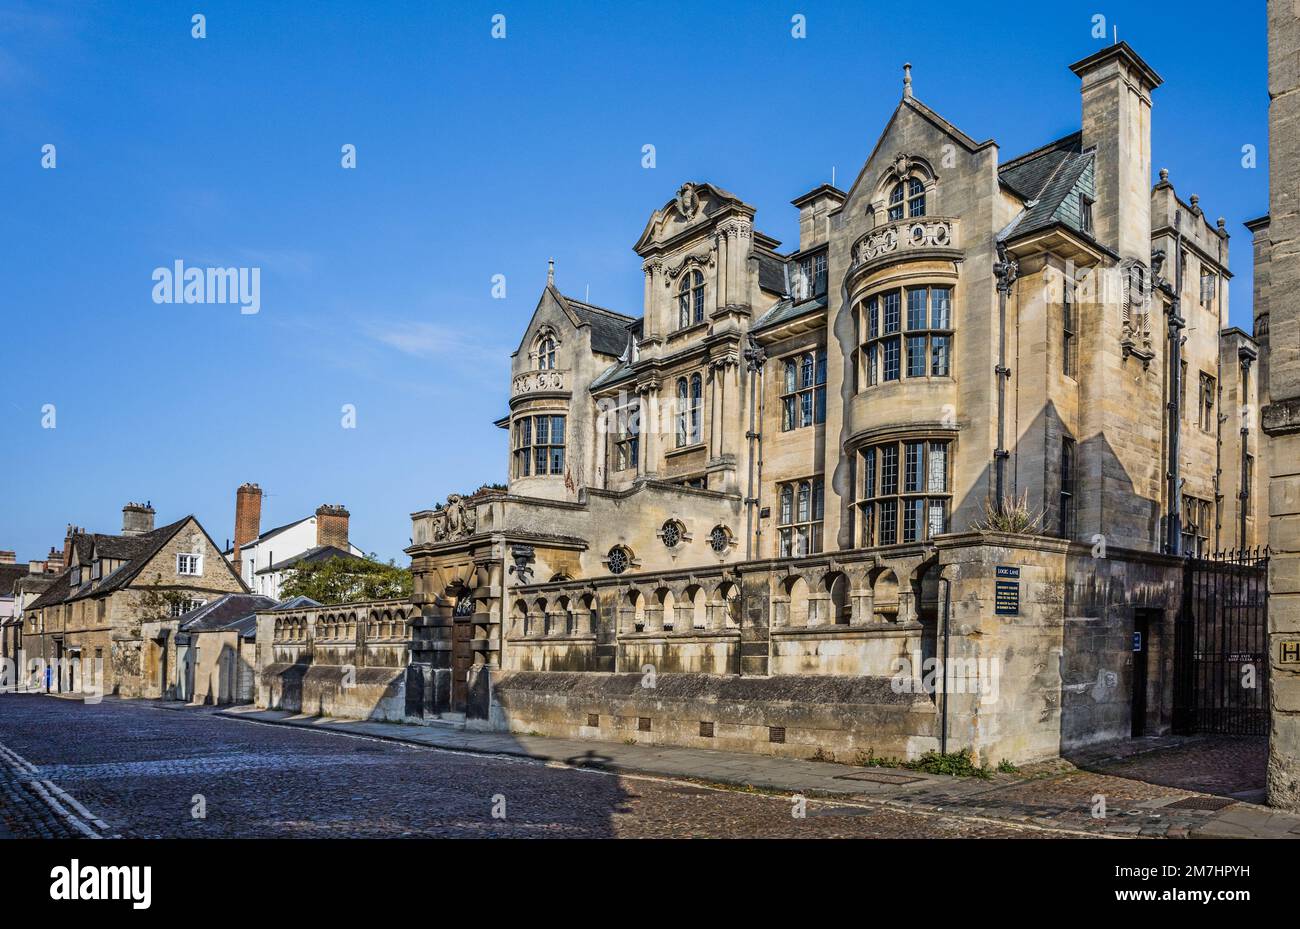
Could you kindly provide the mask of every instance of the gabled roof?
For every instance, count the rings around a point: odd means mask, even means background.
[[[1023,236],[1053,226],[1062,225],[1091,241],[1093,235],[1082,227],[1081,197],[1095,198],[1094,155],[1093,150],[1081,151],[1081,133],[1073,133],[1017,158],[999,167],[999,180],[1006,188],[1026,202],[1024,208],[998,236],[1002,240]]]
[[[637,318],[602,307],[598,306],[561,294],[562,298],[581,325],[590,327],[590,338],[593,351],[608,355],[619,356],[627,346],[630,327],[637,322]]]
[[[240,545],[241,551],[254,547],[282,533],[283,532],[309,520],[313,516],[306,516],[293,521],[266,531],[262,533],[255,539]],[[233,545],[225,550],[223,554],[229,555],[233,555]]]
[[[0,597],[8,597],[13,594],[15,583],[20,579],[27,576],[30,572],[28,564],[7,563],[0,565]]]
[[[294,597],[280,602],[274,605],[273,609],[278,610],[286,610],[310,608],[318,607],[323,605],[313,599],[303,595],[299,595]]]

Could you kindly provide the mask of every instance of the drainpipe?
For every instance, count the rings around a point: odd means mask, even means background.
[[[1167,406],[1170,422],[1169,460],[1167,470],[1168,488],[1167,527],[1165,552],[1174,555],[1180,554],[1181,541],[1180,458],[1181,398],[1182,389],[1181,356],[1182,331],[1186,322],[1181,316],[1181,296],[1183,277],[1181,210],[1175,212],[1175,283],[1169,313],[1168,330],[1170,377],[1170,394]]]
[[[943,685],[940,718],[941,727],[940,736],[940,754],[947,754],[948,718],[948,682],[949,638],[951,583],[949,579],[941,577],[940,581],[944,587],[944,609],[942,630],[943,642],[942,677]]]
[[[1005,446],[1006,416],[1006,388],[1011,372],[1006,363],[1007,340],[1006,329],[1007,299],[1018,276],[1018,262],[1009,256],[1005,244],[997,242],[997,259],[993,266],[998,294],[999,312],[999,341],[998,360],[995,370],[997,381],[997,446],[994,452],[995,476],[995,504],[998,512],[1003,512],[1005,501],[1005,464],[1009,454]]]
[[[746,560],[753,560],[755,529],[755,509],[758,503],[758,496],[756,492],[756,467],[761,450],[761,434],[756,431],[757,387],[766,358],[766,354],[753,335],[749,333],[747,346],[743,351],[744,362],[749,375],[750,396],[749,401],[749,426],[746,436],[748,444],[748,483],[746,497]]]

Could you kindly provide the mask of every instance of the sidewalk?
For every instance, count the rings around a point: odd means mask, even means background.
[[[255,722],[324,730],[441,749],[511,756],[623,774],[640,774],[692,780],[731,787],[762,790],[1011,822],[1110,837],[1300,838],[1300,817],[1223,797],[1078,769],[1064,760],[1033,766],[1014,774],[995,774],[989,779],[942,776],[907,770],[865,767],[690,748],[563,739],[509,733],[464,731],[455,728],[322,718],[241,706],[215,711],[217,715]],[[214,711],[210,708],[173,704],[167,708]],[[1095,815],[1104,801],[1105,816]]]

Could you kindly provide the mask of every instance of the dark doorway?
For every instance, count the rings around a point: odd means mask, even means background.
[[[457,712],[465,712],[468,699],[468,673],[473,663],[473,653],[471,647],[473,628],[472,618],[454,617],[452,629],[452,709]]]
[[[1149,633],[1152,623],[1152,609],[1135,609],[1132,639],[1133,665],[1131,707],[1131,736],[1135,738],[1145,735],[1147,713],[1148,657],[1150,652]]]

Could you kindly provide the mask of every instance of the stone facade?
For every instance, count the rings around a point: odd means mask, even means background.
[[[1272,716],[1268,777],[1269,803],[1287,809],[1300,809],[1300,657],[1294,653],[1300,644],[1300,316],[1291,297],[1300,282],[1300,203],[1296,202],[1300,192],[1300,20],[1294,3],[1271,0],[1268,4],[1269,63],[1270,217],[1253,224],[1256,237],[1257,283],[1266,299],[1262,339],[1268,347],[1266,406],[1262,410],[1262,428],[1269,436],[1269,544],[1273,551],[1270,567],[1269,631]]]
[[[400,648],[409,669],[381,662],[365,701],[338,693],[339,662],[316,644],[309,615],[300,634],[281,616],[259,703],[421,720],[462,711],[471,726],[842,758],[970,748],[983,761],[1038,759],[1090,742],[1169,729],[1173,630],[1185,555],[1259,541],[1258,495],[1244,466],[1261,453],[1260,435],[1237,415],[1252,402],[1266,350],[1249,334],[1226,328],[1229,272],[1225,223],[1208,221],[1196,196],[1179,197],[1164,171],[1153,187],[1150,126],[1159,76],[1123,42],[1072,65],[1082,89],[1081,130],[1011,160],[917,101],[907,72],[902,99],[849,189],[824,185],[796,199],[801,239],[790,252],[755,227],[755,207],[712,183],[686,183],[650,217],[634,247],[644,266],[644,305],[633,315],[564,296],[552,271],[512,359],[507,431],[509,486],[412,513],[413,595]],[[1146,678],[1138,674],[1132,641],[1144,632]],[[948,684],[925,680],[938,661]],[[345,631],[345,652],[362,641]]]
[[[89,534],[70,527],[65,552],[68,567],[24,611],[23,646],[26,660],[53,669],[47,685],[56,690],[80,690],[85,681],[58,674],[59,663],[77,660],[80,674],[102,661],[104,693],[133,697],[153,694],[166,669],[160,657],[168,646],[145,636],[144,625],[168,618],[169,612],[229,593],[247,591],[219,549],[193,515],[153,530],[151,508],[146,516],[131,506],[124,510],[124,531],[121,535]]]

